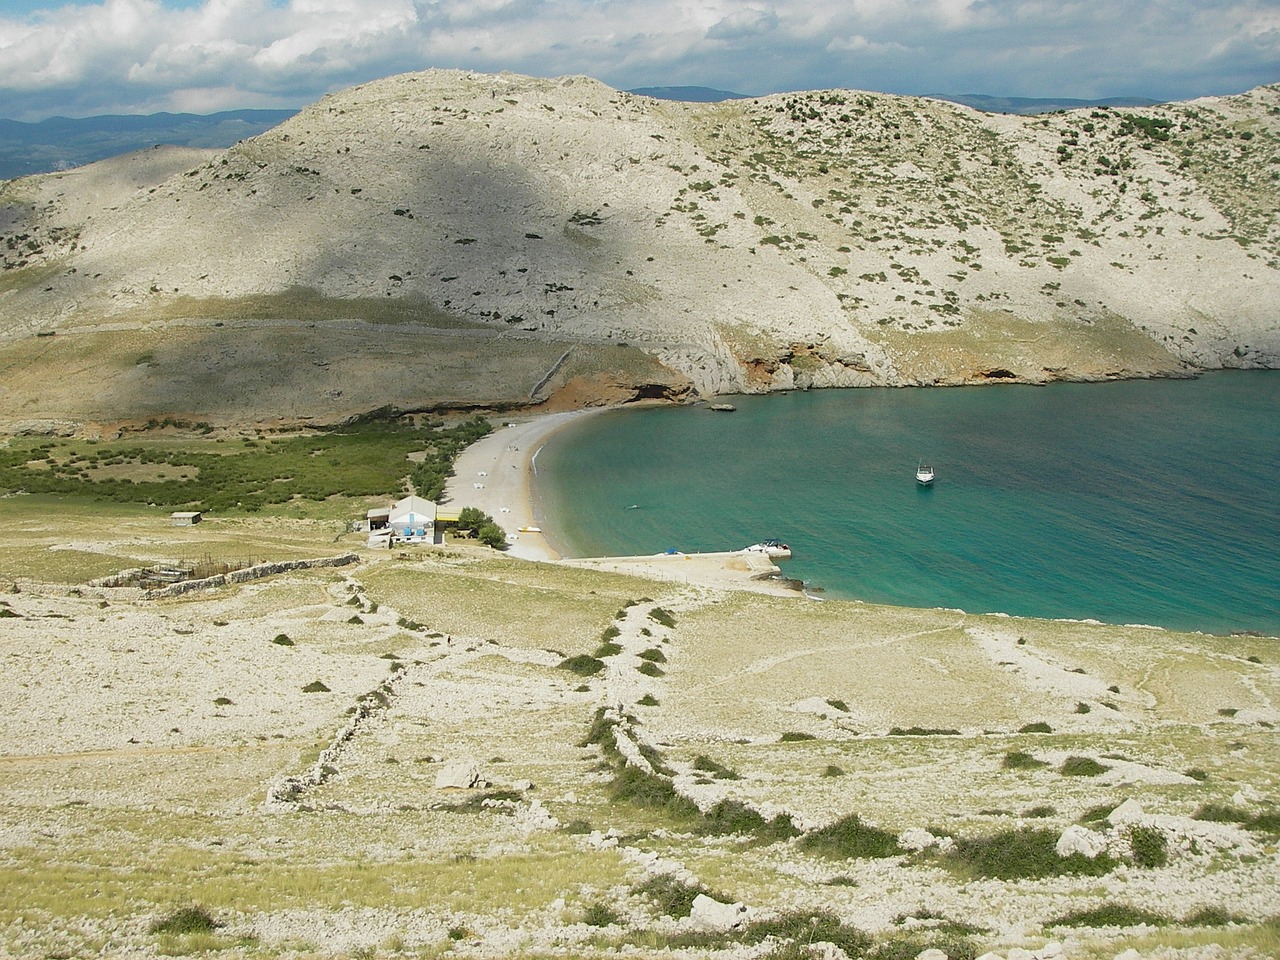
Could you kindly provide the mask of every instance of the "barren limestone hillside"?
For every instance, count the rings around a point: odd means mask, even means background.
[[[1277,760],[1280,684],[1275,641],[802,599],[516,560],[471,545],[369,552],[333,518],[215,518],[181,529],[147,508],[81,509],[51,518],[14,500],[0,502],[7,546],[0,556],[0,698],[0,956],[465,957],[925,960],[1263,960],[1280,948],[1280,791]],[[261,561],[327,558],[333,563],[170,596],[85,582],[84,570],[118,570],[199,557],[243,557],[248,549]]]
[[[807,387],[1169,375],[1203,367],[1277,365],[1280,348],[1280,87],[1156,108],[1083,110],[1038,117],[989,116],[946,102],[845,91],[788,94],[716,104],[676,104],[618,92],[588,78],[536,79],[436,71],[383,79],[327,97],[274,130],[219,153],[161,149],[0,186],[0,399],[13,422],[201,414],[225,421],[280,416],[332,420],[386,405],[579,403]]]

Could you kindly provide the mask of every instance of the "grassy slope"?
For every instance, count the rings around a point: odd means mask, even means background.
[[[641,720],[640,731],[703,804],[727,796],[785,809],[812,827],[852,811],[893,831],[924,825],[972,837],[1026,822],[1060,831],[1091,807],[1135,798],[1151,813],[1182,816],[1245,791],[1251,811],[1275,809],[1274,641],[1220,638],[714,592],[501,558],[480,550],[383,556],[357,567],[293,574],[235,589],[153,604],[112,597],[5,594],[4,656],[5,756],[0,757],[0,925],[9,952],[51,954],[130,944],[148,953],[185,947],[145,932],[148,922],[189,901],[203,903],[227,924],[212,935],[229,951],[273,955],[310,942],[323,950],[441,946],[457,937],[535,953],[555,936],[593,953],[574,921],[589,904],[605,902],[656,945],[665,934],[651,907],[627,891],[642,878],[637,866],[566,831],[530,832],[500,810],[449,811],[466,796],[433,788],[440,760],[471,758],[498,788],[529,778],[535,797],[563,823],[621,831],[632,845],[685,868],[710,889],[762,909],[825,908],[884,939],[902,936],[892,921],[923,903],[987,929],[975,943],[1002,950],[1057,935],[1039,925],[1072,909],[1117,899],[1179,917],[1230,888],[1233,909],[1255,924],[1227,931],[1140,933],[1134,943],[1216,942],[1265,948],[1272,929],[1261,925],[1277,878],[1276,842],[1261,835],[1251,858],[1225,850],[1100,880],[968,883],[934,867],[823,858],[792,845],[705,841],[662,813],[612,801],[597,749],[580,746],[597,707],[618,700]],[[39,523],[25,499],[7,500],[0,521],[13,567],[76,579],[67,560],[41,567],[68,527],[80,531],[91,570],[182,550],[214,554],[244,536],[276,556],[321,555],[350,547],[332,523],[262,517],[175,529],[154,512],[68,508],[60,523]],[[310,812],[268,813],[260,806],[268,783],[311,764],[358,696],[399,675],[389,702],[334,759],[334,775],[302,797]],[[658,705],[631,703],[633,655],[605,654],[606,671],[588,680],[557,668],[561,655],[592,651],[609,625],[622,624],[625,649],[661,648],[663,676],[645,680]],[[1128,943],[1124,934],[1078,931],[1080,955],[1112,956]],[[674,627],[617,618],[648,596],[672,613]],[[1070,755],[1089,756],[1114,769],[1097,777],[1063,777],[1058,766]],[[737,772],[739,781],[695,773],[699,756]],[[1047,761],[1040,769],[1004,769],[1011,750]],[[910,726],[959,729],[960,735],[890,735]],[[814,698],[828,702],[825,717],[796,707]],[[1050,723],[1050,734],[1018,733],[1031,720]],[[1053,808],[1033,821],[1019,819],[1035,806]],[[300,692],[320,678],[330,693]],[[789,731],[814,739],[780,742]]]

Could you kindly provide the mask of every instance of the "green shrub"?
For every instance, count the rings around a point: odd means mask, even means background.
[[[320,680],[315,680],[302,688],[302,691],[306,693],[311,693],[330,692],[330,688]]]
[[[862,822],[856,814],[850,814],[828,825],[805,834],[799,841],[799,847],[809,852],[832,858],[865,859],[891,857],[903,853],[895,835],[879,828]]]
[[[875,948],[864,955],[869,960],[913,960],[926,950],[935,949],[942,951],[951,960],[974,960],[978,955],[978,947],[963,934],[944,928],[902,935],[893,936],[877,944]]]
[[[494,549],[505,549],[507,545],[507,537],[503,528],[493,521],[489,521],[481,526],[475,536],[484,544]]]
[[[822,772],[821,776],[825,778],[833,778],[842,777],[845,775],[845,771],[840,767],[836,765],[827,765]]]
[[[1057,812],[1056,808],[1050,805],[1037,805],[1025,810],[1022,816],[1028,819],[1040,819],[1049,818],[1055,816]]]
[[[1115,802],[1108,802],[1091,807],[1084,811],[1079,818],[1078,822],[1083,824],[1103,822],[1107,820],[1110,814],[1116,807]]]
[[[1078,714],[1087,714],[1091,712],[1091,708],[1087,703],[1081,702],[1077,702],[1074,712]]]
[[[586,835],[592,833],[593,828],[589,822],[580,819],[576,819],[569,822],[562,827],[563,832],[572,835]]]
[[[939,735],[950,736],[959,735],[960,731],[952,728],[934,728],[915,726],[907,728],[895,727],[890,728],[889,736],[932,736]]]
[[[601,638],[602,641],[607,643],[617,638],[621,633],[620,629],[615,625],[610,625],[602,631]]]
[[[716,779],[733,780],[741,780],[741,776],[731,769],[717,762],[711,758],[700,754],[694,760],[692,765],[695,770],[709,774]]]
[[[825,942],[834,944],[852,958],[864,955],[873,942],[870,936],[857,928],[845,924],[833,914],[825,911],[799,911],[781,914],[775,918],[751,922],[741,933],[741,942],[749,944],[758,944],[771,937],[786,941],[801,948],[803,952],[783,956],[799,955],[810,956],[803,948],[812,943]]]
[[[1047,734],[1053,732],[1051,727],[1048,723],[1041,721],[1026,724],[1020,728],[1019,732],[1024,734],[1037,733]]]
[[[690,885],[668,874],[656,874],[631,889],[632,894],[650,900],[660,915],[676,918],[689,917],[693,902],[699,894],[711,896],[710,892],[704,887],[696,884]]]
[[[1155,827],[1133,826],[1128,832],[1132,858],[1135,864],[1142,867],[1153,868],[1166,866],[1169,860],[1168,843],[1163,831]]]
[[[953,850],[943,858],[962,870],[978,877],[998,879],[1032,879],[1064,875],[1100,876],[1110,871],[1116,862],[1106,854],[1090,859],[1078,853],[1064,859],[1056,853],[1058,833],[1048,829],[1021,828],[979,838],[956,838]]]
[[[840,699],[828,698],[826,702],[830,706],[835,709],[842,712],[849,712],[849,708],[846,702]]]
[[[1111,768],[1101,764],[1091,758],[1073,755],[1064,760],[1058,772],[1064,776],[1096,776]]]
[[[712,806],[703,816],[703,822],[699,829],[700,833],[714,835],[748,834],[763,842],[770,843],[789,839],[800,834],[788,816],[780,815],[768,820],[752,808],[737,800],[725,799]]]
[[[647,660],[642,662],[637,669],[640,674],[655,678],[664,676],[665,672],[656,663]]]
[[[655,647],[644,650],[637,655],[640,659],[657,663],[666,663],[667,659],[664,653],[661,649]]]
[[[674,628],[676,623],[672,614],[663,608],[655,606],[648,614],[649,618],[663,626],[670,628]]]
[[[218,925],[217,921],[206,909],[196,905],[181,908],[152,923],[149,929],[153,933],[181,934],[211,933]]]
[[[593,655],[597,659],[618,655],[623,650],[622,646],[613,642],[606,642],[599,645]]]
[[[647,693],[636,701],[638,706],[655,706],[659,705],[659,701],[650,693]]]
[[[1184,775],[1199,782],[1206,782],[1209,778],[1209,774],[1201,768],[1192,768],[1185,771]]]
[[[587,655],[577,655],[564,659],[558,664],[559,668],[567,670],[579,676],[591,676],[604,670],[605,666],[603,661],[595,657]]]
[[[1248,812],[1238,807],[1226,804],[1208,803],[1200,806],[1192,815],[1192,819],[1211,822],[1221,822],[1246,823],[1250,818]]]
[[[1232,914],[1218,907],[1203,907],[1190,914],[1182,921],[1183,925],[1194,927],[1217,926],[1225,926],[1231,924],[1245,924],[1250,921],[1246,918]]]
[[[293,646],[294,642],[287,634],[281,633],[273,638],[272,643],[283,646]]]
[[[224,696],[219,696],[213,700],[214,705],[219,706],[224,706],[233,705],[233,701],[231,699]]]
[[[786,743],[793,742],[811,741],[818,739],[813,735],[805,732],[787,731],[780,735],[780,742]]]
[[[1155,927],[1167,925],[1172,921],[1168,917],[1128,905],[1116,903],[1109,903],[1090,909],[1071,912],[1046,922],[1045,927],[1065,926],[1070,927],[1129,927],[1143,925]]]
[[[1272,835],[1280,835],[1280,813],[1268,812],[1256,815],[1247,820],[1244,825],[1248,829]]]
[[[582,915],[581,922],[590,926],[603,927],[622,923],[622,917],[612,907],[600,901],[596,901],[585,908]]]
[[[616,774],[609,788],[611,800],[630,803],[641,807],[660,810],[679,819],[696,819],[700,817],[700,810],[692,801],[678,793],[669,780],[631,765],[624,765]]]
[[[606,760],[619,762],[623,759],[617,746],[615,728],[618,721],[603,707],[599,707],[596,711],[591,725],[585,737],[578,745],[579,747],[598,746]]]
[[[1040,760],[1028,753],[1020,751],[1012,751],[1005,754],[1002,763],[1002,768],[1013,770],[1030,770],[1039,769],[1049,765],[1046,761]]]

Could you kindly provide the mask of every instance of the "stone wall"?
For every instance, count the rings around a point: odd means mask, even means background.
[[[144,599],[156,599],[179,596],[191,592],[251,581],[275,574],[302,569],[343,566],[356,562],[358,558],[355,553],[347,553],[338,556],[314,559],[264,563],[212,577],[179,582],[165,587],[144,591]]]

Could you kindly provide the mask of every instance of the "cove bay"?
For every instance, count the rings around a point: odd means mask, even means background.
[[[704,406],[613,411],[583,420],[554,436],[536,458],[536,486],[547,524],[572,557],[733,550],[770,537],[786,541],[795,554],[780,567],[824,597],[1025,616],[1149,624],[1178,630],[1280,632],[1280,371],[1212,372],[1196,379],[960,388],[833,390],[732,398],[736,413],[717,413]],[[921,461],[933,465],[937,478],[930,488],[916,484],[915,469]]]

